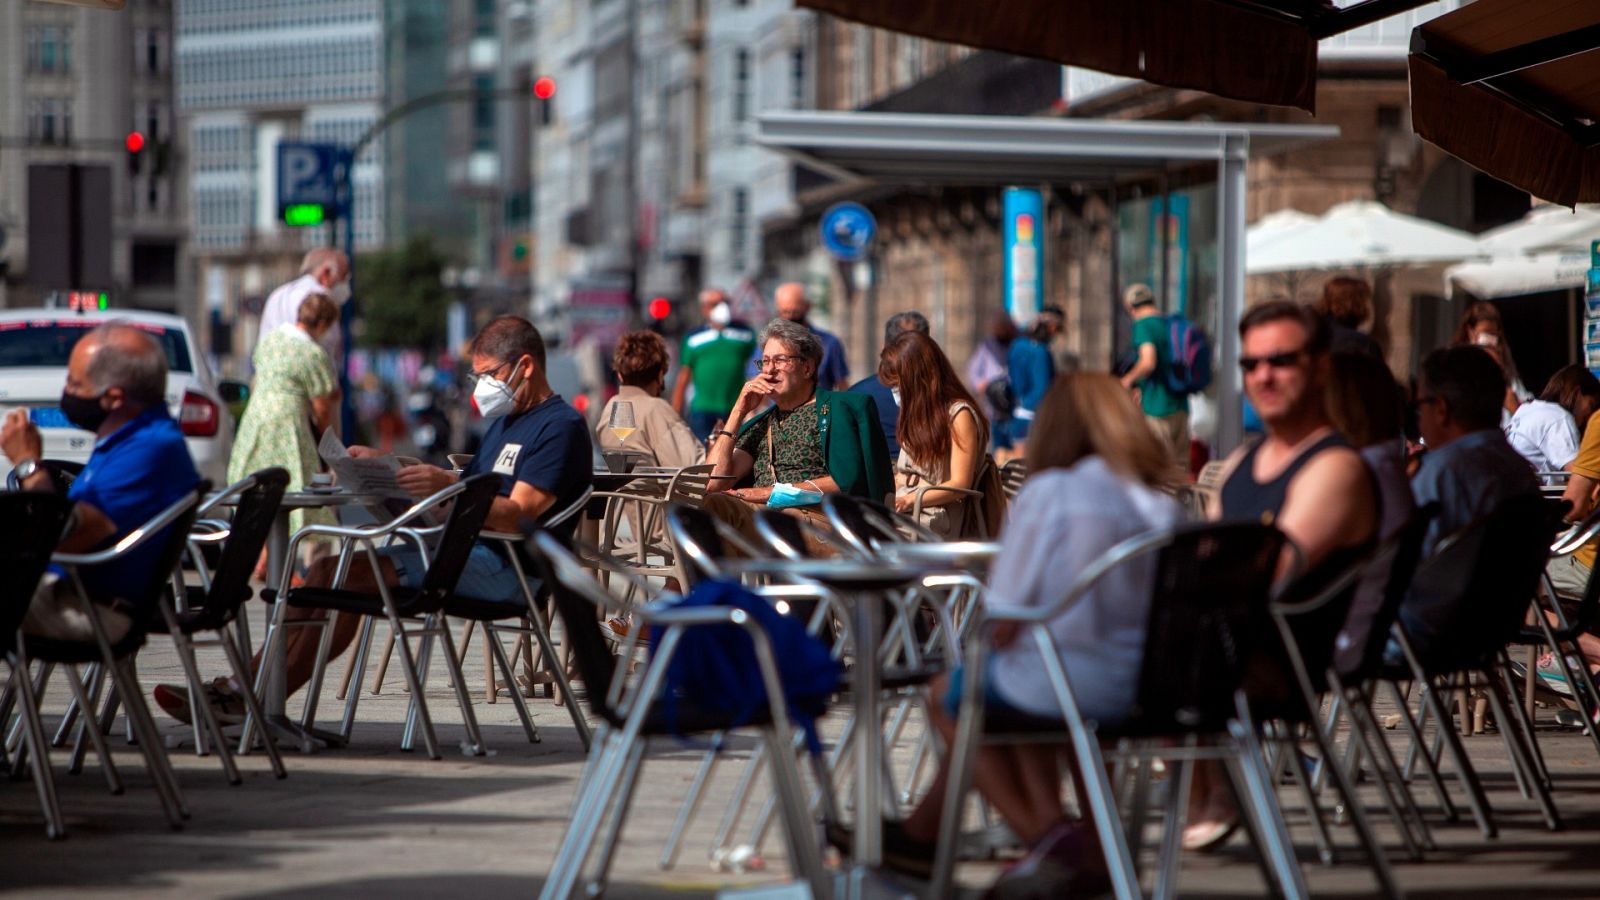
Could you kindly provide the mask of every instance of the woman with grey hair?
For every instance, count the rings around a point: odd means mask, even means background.
[[[714,433],[707,458],[715,467],[715,474],[733,477],[712,480],[712,491],[725,491],[725,497],[712,497],[708,507],[738,527],[745,528],[749,521],[749,505],[800,506],[818,503],[816,495],[837,492],[881,502],[893,491],[892,470],[875,403],[870,396],[819,388],[816,375],[823,356],[823,346],[807,327],[779,318],[770,322],[762,336],[762,356],[757,362],[757,375],[746,382],[720,430]]]

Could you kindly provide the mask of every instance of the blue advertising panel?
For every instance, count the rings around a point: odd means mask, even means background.
[[[1043,238],[1044,226],[1044,205],[1041,191],[1032,188],[1010,187],[1003,191],[1003,248],[1004,268],[1003,291],[1005,306],[1014,321],[1022,325],[1030,324],[1041,308],[1045,294],[1045,264]]]
[[[1148,255],[1152,268],[1148,283],[1156,292],[1158,298],[1165,298],[1168,311],[1183,315],[1188,315],[1188,273],[1190,206],[1190,197],[1180,194],[1168,196],[1166,204],[1160,196],[1154,199],[1148,235]],[[1164,268],[1162,263],[1163,231],[1165,232],[1167,260]],[[1164,271],[1167,279],[1164,291],[1158,283]]]
[[[1600,377],[1600,240],[1596,240],[1591,243],[1591,264],[1585,282],[1586,317],[1585,338],[1585,363],[1593,373]]]

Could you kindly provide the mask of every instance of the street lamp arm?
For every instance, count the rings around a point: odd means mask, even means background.
[[[521,87],[502,87],[487,92],[472,88],[452,88],[417,97],[388,110],[361,135],[351,148],[352,164],[366,148],[395,123],[421,110],[454,102],[489,97],[496,99],[513,99],[528,96],[528,89]]]

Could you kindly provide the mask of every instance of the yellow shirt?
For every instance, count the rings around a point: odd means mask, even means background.
[[[1573,473],[1600,482],[1600,412],[1596,412],[1588,421],[1577,455],[1568,465],[1568,470]],[[1574,559],[1591,570],[1595,564],[1597,552],[1597,541],[1590,541],[1574,553]]]

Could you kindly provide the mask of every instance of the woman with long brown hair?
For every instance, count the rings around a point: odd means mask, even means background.
[[[1056,604],[1080,574],[1120,541],[1178,524],[1182,510],[1165,491],[1173,474],[1169,455],[1130,396],[1109,374],[1078,372],[1059,377],[1040,402],[1026,448],[1031,473],[1013,503],[984,601],[989,609],[1039,608]],[[1105,889],[1105,864],[1093,827],[1065,816],[1060,798],[1059,746],[985,744],[973,769],[976,786],[1030,850],[1001,880],[1047,878],[1057,895],[1093,894]],[[1087,718],[1110,726],[1125,720],[1135,705],[1155,570],[1155,556],[1147,555],[1114,568],[1047,626],[1078,703]],[[1037,644],[1009,626],[993,632],[994,651],[987,662],[984,699],[987,710],[1057,717],[1060,710]],[[902,823],[885,823],[884,864],[916,875],[931,864],[947,776],[943,768],[926,796]],[[953,735],[963,676],[959,668],[931,682],[930,722],[948,741]],[[1089,808],[1080,788],[1078,809]]]
[[[887,344],[880,355],[879,379],[899,397],[900,411],[896,430],[901,452],[895,467],[896,484],[895,509],[907,513],[917,513],[922,522],[940,536],[959,536],[969,496],[956,491],[973,489],[978,479],[989,439],[989,426],[975,398],[969,392],[936,342],[919,332],[902,332]]]

